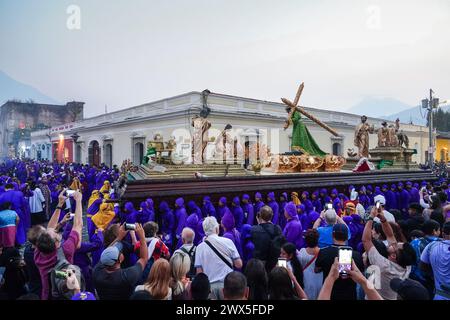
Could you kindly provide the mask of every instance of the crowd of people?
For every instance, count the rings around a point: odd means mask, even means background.
[[[342,300],[428,300],[450,300],[450,190],[446,181],[413,183],[408,181],[389,185],[348,187],[344,190],[330,189],[275,194],[274,192],[236,195],[232,200],[222,196],[216,201],[206,194],[201,203],[179,197],[173,204],[162,200],[157,206],[150,197],[137,206],[130,202],[117,202],[117,191],[125,182],[125,172],[117,167],[110,168],[68,163],[59,164],[42,161],[10,159],[0,165],[0,293],[2,299],[41,300],[196,300],[221,299],[278,300],[293,299]],[[349,260],[343,263],[347,251]]]

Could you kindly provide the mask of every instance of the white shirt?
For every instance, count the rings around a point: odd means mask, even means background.
[[[38,213],[43,211],[42,202],[45,202],[45,199],[43,195],[41,190],[39,188],[35,188],[37,189],[33,190],[33,197],[32,195],[29,199],[30,212],[33,213]]]
[[[385,217],[388,222],[395,222],[395,217],[389,212],[385,210],[383,210],[384,217]],[[377,217],[375,217],[374,220],[374,222],[381,223],[380,219]]]
[[[223,281],[227,274],[233,271],[222,259],[218,257],[216,253],[206,243],[202,242],[197,246],[195,258],[195,268],[202,268],[203,272],[208,276],[210,283],[219,281]],[[208,240],[221,254],[225,258],[232,264],[236,260],[241,258],[233,242],[229,238],[220,237],[217,235],[210,235],[204,239]]]

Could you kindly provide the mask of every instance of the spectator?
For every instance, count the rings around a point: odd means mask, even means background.
[[[320,213],[320,218],[316,220],[313,226],[313,229],[317,229],[319,236],[319,247],[322,248],[329,246],[333,244],[333,238],[332,234],[334,225],[338,224],[342,224],[346,225],[344,221],[337,215],[335,209],[329,209]],[[351,238],[351,234],[349,228],[347,228],[348,231],[347,240]],[[326,226],[320,227],[322,222],[326,222]],[[347,245],[347,242],[344,244]]]
[[[423,271],[429,274],[433,273],[434,279],[435,291],[434,300],[450,300],[450,270],[449,266],[450,256],[450,222],[446,222],[443,227],[442,231],[443,241],[434,241],[427,246],[422,253],[420,266]]]
[[[41,278],[42,289],[41,298],[44,300],[51,298],[49,284],[49,274],[55,266],[58,261],[57,255],[57,251],[61,249],[65,257],[69,263],[73,264],[73,257],[76,249],[80,248],[81,242],[81,234],[83,225],[82,214],[82,197],[81,193],[76,191],[73,195],[76,205],[73,226],[68,238],[61,245],[62,235],[55,232],[62,208],[66,200],[64,194],[65,190],[63,190],[58,197],[58,205],[49,222],[46,230],[41,234],[37,240],[37,244],[34,257],[37,268],[38,267]]]
[[[209,300],[209,297],[211,292],[210,283],[208,278],[206,274],[202,273],[198,273],[194,278],[191,283],[190,289],[190,293],[192,300]]]
[[[130,300],[153,300],[149,292],[145,290],[138,290],[140,291],[136,291],[130,296]]]
[[[409,241],[411,240],[410,233],[414,230],[420,230],[425,221],[425,220],[422,215],[423,211],[423,209],[420,205],[419,203],[410,203],[408,211],[409,215],[409,218],[405,220],[400,220],[398,223],[406,237]]]
[[[393,291],[397,293],[399,300],[430,300],[430,296],[427,290],[420,282],[410,279],[405,279],[403,280],[399,278],[395,278],[390,281],[390,286]]]
[[[206,217],[203,222],[203,228],[206,236],[203,242],[197,247],[195,259],[195,266],[197,270],[197,273],[203,272],[207,275],[210,281],[212,294],[212,298],[219,300],[223,299],[222,292],[224,279],[227,274],[233,271],[233,266],[238,269],[242,268],[242,261],[236,248],[233,242],[229,239],[219,236],[219,225],[215,217]]]
[[[297,282],[303,287],[303,269],[297,256],[297,251],[296,246],[292,243],[287,242],[282,246],[281,250],[280,257],[286,259],[287,263],[287,268],[289,268],[292,272],[296,278]]]
[[[306,295],[297,281],[295,277],[289,269],[282,267],[274,267],[270,273],[268,278],[269,296],[269,300],[290,300],[307,299]]]
[[[183,245],[178,249],[174,252],[174,255],[181,252],[186,254],[189,256],[191,264],[188,274],[188,277],[192,279],[195,275],[195,266],[194,268],[195,260],[195,256],[196,246],[194,245],[195,233],[191,228],[187,227],[185,227],[182,231],[181,237],[182,239]]]
[[[253,253],[253,258],[261,260],[265,263],[266,271],[270,271],[276,264],[280,253],[281,246],[283,241],[281,228],[279,226],[272,223],[273,214],[272,209],[268,206],[263,206],[257,215],[257,219],[258,225],[252,227],[251,231],[252,241],[255,247]]]
[[[0,248],[7,248],[15,246],[17,229],[20,220],[18,215],[15,211],[11,210],[11,202],[5,202],[0,205]]]
[[[368,281],[360,271],[353,260],[351,270],[347,271],[349,278],[350,279],[362,287],[367,296],[368,300],[383,300],[381,296],[378,293],[373,287],[368,285]],[[332,291],[337,280],[341,278],[339,271],[339,264],[337,256],[332,265],[329,273],[325,280],[322,288],[318,296],[318,300],[330,300],[332,295]]]
[[[344,224],[334,224],[332,231],[333,245],[320,250],[319,254],[316,260],[315,272],[323,272],[324,281],[328,276],[336,258],[339,254],[339,248],[345,246],[348,239],[348,227]],[[348,278],[338,278],[334,284],[331,295],[331,300],[356,300],[356,283]],[[363,269],[363,261],[360,253],[352,249],[352,260],[355,261],[356,266],[361,270]]]
[[[255,259],[250,259],[245,267],[245,271],[244,273],[246,277],[249,290],[248,300],[268,300],[268,277],[265,268],[264,264],[261,260]]]
[[[145,290],[149,292],[153,300],[172,300],[172,290],[170,285],[171,281],[171,275],[170,266],[169,262],[165,259],[158,259],[153,265],[150,271],[149,277],[145,283],[136,287],[135,291]]]
[[[24,259],[29,280],[28,285],[29,292],[37,295],[40,297],[42,289],[41,279],[40,274],[35,262],[34,257],[35,252],[36,248],[37,240],[42,233],[45,232],[45,228],[41,225],[37,225],[31,228],[30,228],[27,234],[28,241],[25,247],[24,252]]]
[[[243,274],[239,272],[235,271],[228,273],[224,280],[224,284],[223,293],[224,300],[247,300],[249,292],[249,290],[247,286],[247,282],[246,278]]]
[[[171,289],[172,287],[172,300],[187,300],[188,294],[187,288],[190,284],[189,278],[186,276],[190,269],[191,263],[190,258],[187,253],[181,252],[177,252],[170,258],[170,263],[172,278]]]
[[[420,230],[413,230],[413,232],[412,230],[410,234],[411,240],[412,241],[414,241],[416,239],[421,238],[425,236],[424,232]]]
[[[124,224],[119,229],[117,237],[103,252],[101,256],[100,263],[95,267],[92,275],[95,287],[98,295],[101,300],[128,300],[133,292],[134,288],[142,278],[142,274],[148,260],[148,250],[146,245],[141,245],[140,250],[139,259],[134,266],[122,269],[121,264],[124,259],[124,254],[118,249],[122,247],[121,242],[129,232],[125,230]],[[136,224],[136,230],[140,243],[145,243],[145,234],[141,224]]]
[[[377,290],[383,298],[387,300],[397,300],[397,294],[390,288],[390,282],[392,279],[397,277],[405,279],[410,275],[411,267],[415,262],[416,258],[414,250],[409,243],[398,243],[395,237],[390,223],[385,218],[382,211],[378,210],[374,207],[371,211],[369,219],[366,224],[362,239],[365,251],[368,253],[368,257],[370,264],[377,266],[380,270],[380,282],[381,288]],[[376,216],[378,216],[381,222],[384,233],[388,242],[388,257],[383,257],[374,246],[372,242],[371,232],[373,221]]]
[[[298,257],[300,262],[303,270],[304,289],[306,294],[310,300],[316,300],[319,293],[321,289],[323,281],[323,272],[315,273],[316,261],[320,251],[318,244],[319,234],[316,229],[310,229],[306,231],[305,236],[306,248],[302,248],[299,253]]]

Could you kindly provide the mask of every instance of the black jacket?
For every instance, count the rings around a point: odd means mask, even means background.
[[[265,261],[269,258],[269,252],[270,244],[271,240],[282,233],[282,231],[280,227],[269,222],[270,223],[265,223],[253,226],[252,225],[251,232],[251,238],[255,248],[254,247],[253,258],[259,259]]]

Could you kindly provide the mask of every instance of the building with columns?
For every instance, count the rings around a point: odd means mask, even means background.
[[[181,95],[69,123],[62,123],[49,129],[31,132],[31,150],[38,150],[44,146],[51,146],[50,152],[40,154],[41,159],[64,160],[94,164],[120,165],[125,159],[130,159],[136,164],[141,163],[147,148],[147,144],[157,134],[161,134],[166,142],[171,137],[175,138],[177,145],[176,152],[190,158],[191,152],[191,138],[193,130],[191,123],[192,117],[198,114],[203,106],[203,97],[201,92],[190,92]],[[209,93],[206,102],[211,111],[208,118],[212,125],[208,137],[217,137],[227,124],[232,124],[232,135],[243,145],[250,145],[257,142],[268,145],[274,154],[290,151],[291,129],[283,130],[283,125],[287,116],[284,104],[216,93]],[[312,135],[323,151],[333,154],[347,156],[347,150],[353,148],[355,126],[360,123],[360,115],[306,107],[305,110],[336,130],[341,136],[335,137],[312,121],[306,118],[302,118]],[[401,129],[408,135],[410,148],[418,150],[412,160],[420,163],[425,163],[428,146],[428,130],[423,125],[401,124]],[[369,118],[367,123],[375,125],[375,129],[381,128],[382,119]],[[377,145],[377,135],[370,135],[370,149]],[[32,157],[37,158],[37,152],[32,151]],[[208,148],[209,152],[214,143],[210,142]]]

